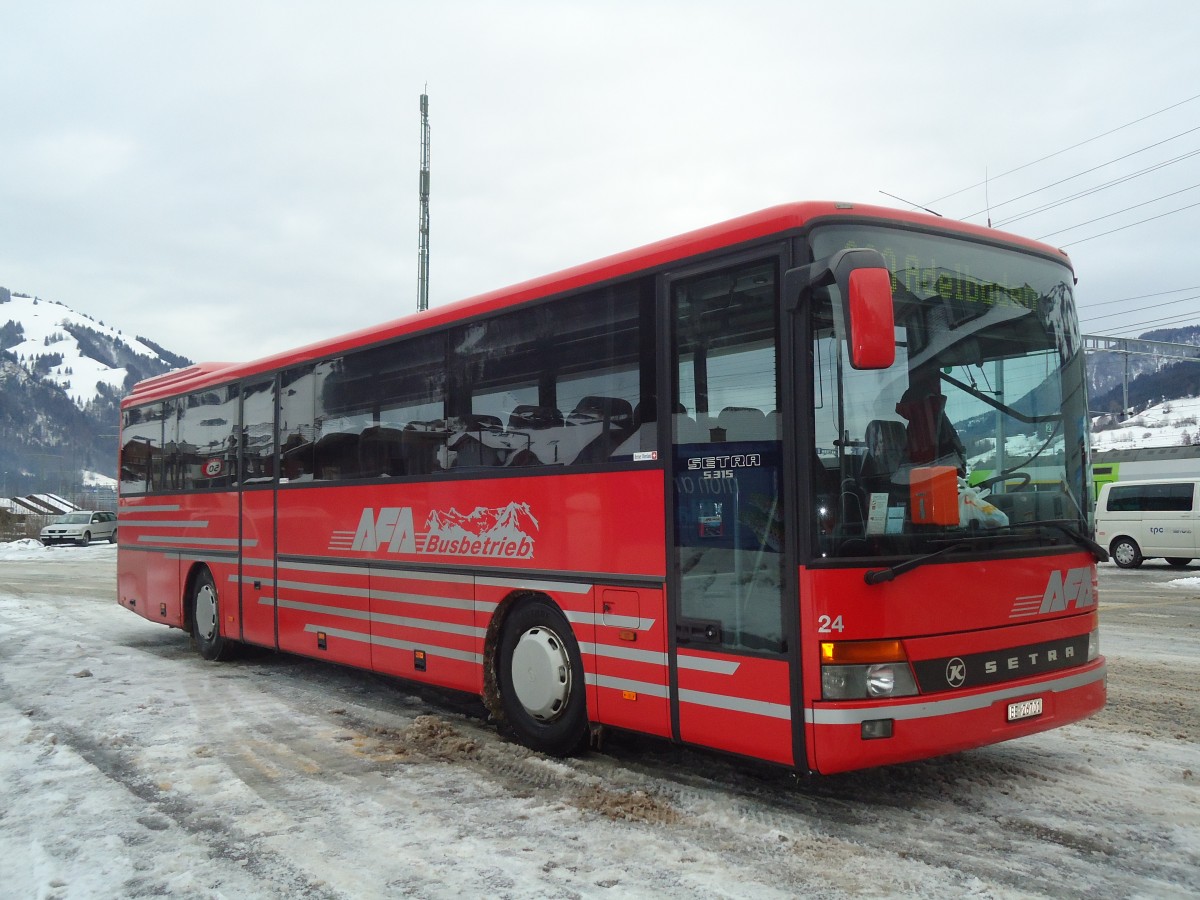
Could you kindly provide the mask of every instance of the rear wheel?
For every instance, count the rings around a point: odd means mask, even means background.
[[[585,742],[587,734],[584,674],[580,650],[566,619],[554,605],[542,598],[523,602],[506,618],[501,635],[497,669],[502,705],[506,720],[520,742],[533,749],[555,756],[566,756],[580,749]]]
[[[1171,567],[1178,568],[1183,568],[1190,564],[1192,560],[1191,558],[1167,557],[1166,561]]]
[[[1121,537],[1114,541],[1111,547],[1111,555],[1114,561],[1119,567],[1129,569],[1138,567],[1142,564],[1143,558],[1139,546],[1131,537]]]
[[[231,654],[234,642],[225,639],[220,633],[220,602],[215,582],[210,571],[205,567],[199,571],[194,579],[190,600],[193,643],[200,655],[205,659],[214,661],[228,658]]]
[[[108,540],[110,544],[116,543],[118,538],[116,528],[110,534]]]

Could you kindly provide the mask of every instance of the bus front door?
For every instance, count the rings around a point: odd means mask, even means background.
[[[680,276],[668,282],[673,322],[671,453],[673,524],[671,584],[675,622],[672,689],[677,736],[683,741],[794,765],[790,664],[785,628],[784,530],[780,407],[778,395],[778,255]]]

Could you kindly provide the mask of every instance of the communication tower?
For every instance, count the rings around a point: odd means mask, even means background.
[[[430,184],[430,130],[428,112],[428,94],[422,93],[420,97],[421,125],[421,164],[419,180],[420,211],[419,216],[418,302],[418,311],[427,311],[429,303],[429,247],[430,227],[429,206]]]

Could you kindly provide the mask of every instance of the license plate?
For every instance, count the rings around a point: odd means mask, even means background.
[[[1011,722],[1038,716],[1043,713],[1043,698],[1036,698],[1032,699],[1008,704],[1007,709],[1007,721]]]

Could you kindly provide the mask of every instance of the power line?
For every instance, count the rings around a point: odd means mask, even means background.
[[[1195,295],[1183,298],[1158,304],[1154,304],[1147,306],[1139,307],[1138,311],[1160,308],[1166,306],[1172,306],[1177,304],[1196,300],[1200,299],[1200,295]],[[1128,311],[1124,312],[1110,313],[1098,316],[1092,316],[1087,318],[1088,323],[1103,319],[1129,315]]]
[[[1173,314],[1149,320],[1145,320],[1120,326],[1113,326],[1112,330],[1128,330],[1153,326],[1172,324],[1177,321],[1196,321],[1196,315],[1193,311],[1192,313]]]
[[[1200,206],[1200,202],[1192,204],[1135,222],[1098,234],[1060,245],[1063,248],[1077,245],[1101,237],[1113,234],[1124,230],[1178,213],[1195,207]]]
[[[1172,293],[1181,293],[1187,291],[1200,290],[1200,285],[1156,292],[1152,293],[1117,299],[1086,304],[1089,309],[1100,306],[1104,306],[1119,303],[1126,303],[1137,300],[1160,296]]]
[[[1115,327],[1108,331],[1113,332],[1127,332],[1136,329],[1144,329],[1152,326],[1157,327],[1165,327],[1171,325],[1190,322],[1195,324],[1196,320],[1195,314],[1184,314],[1171,316]],[[1120,337],[1120,334],[1109,334],[1108,336]],[[1105,332],[1096,332],[1103,335]]]
[[[1138,307],[1138,312],[1145,310],[1156,310],[1165,306],[1174,306],[1177,304],[1185,304],[1190,300],[1200,300],[1200,294],[1195,294],[1192,296],[1184,296],[1177,300],[1169,300],[1162,304],[1152,304],[1149,306],[1142,306]],[[1088,322],[1099,322],[1100,319],[1109,319],[1119,316],[1128,316],[1129,312],[1110,312],[1103,315],[1105,316],[1091,316],[1087,318]]]
[[[964,217],[968,219],[986,213],[994,212],[998,208],[1028,197],[1125,160],[1179,138],[1200,130],[1200,125],[1165,139],[1084,170],[1059,180],[996,204],[991,204],[987,209],[976,212]],[[1193,156],[1200,152],[1197,150],[1155,165],[1132,175],[1123,177],[1100,187],[1105,187],[1136,176]],[[1032,213],[1023,213],[1016,217],[1012,217],[1004,221],[1010,222]]]
[[[1112,180],[1065,197],[1002,220],[998,225],[1006,225],[1055,208],[1135,179],[1200,154],[1200,148],[1177,157],[1157,163],[1141,170],[1121,176]]]
[[[1044,240],[1049,237],[1106,219],[1168,198],[1198,188],[1200,184],[1196,184],[1134,205],[1121,210],[1088,220],[1038,237],[1037,240]]]
[[[1000,178],[1032,166],[1100,139],[1188,103],[1200,98],[1199,93],[1162,109],[1139,118],[1083,141],[1047,155],[974,184],[930,201],[925,204],[930,206],[941,201],[989,183]]]

